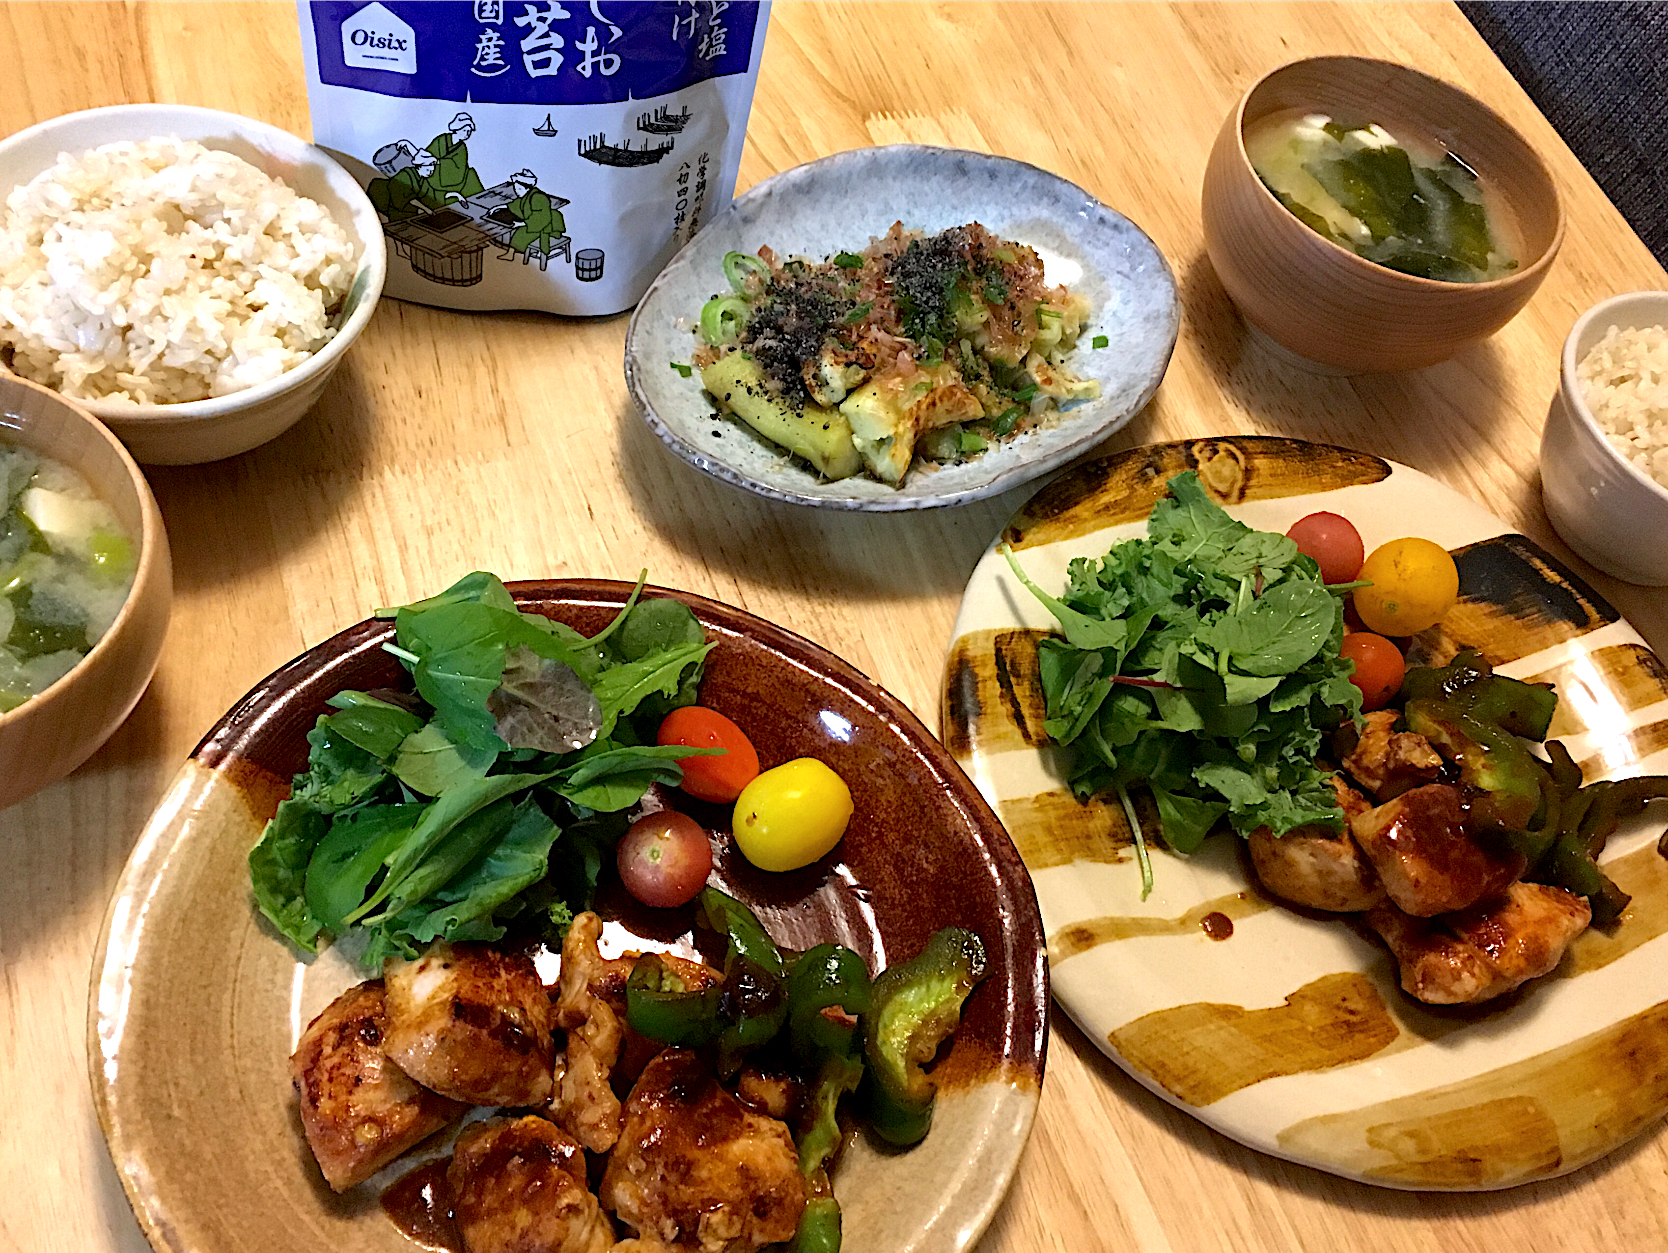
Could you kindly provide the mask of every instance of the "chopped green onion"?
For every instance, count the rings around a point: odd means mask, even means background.
[[[994,434],[999,437],[1005,436],[1011,433],[1022,414],[1021,408],[1014,406],[1006,410],[991,421],[991,427]]]
[[[834,263],[841,268],[852,269],[861,267],[864,259],[859,255],[848,252],[839,252],[834,258]]]
[[[673,361],[669,363],[671,369],[676,370],[683,378],[690,378],[693,373],[693,367],[687,364]]]
[[[1104,335],[1097,335],[1092,340],[1091,345],[1093,349],[1102,349],[1109,346],[1109,338]]]
[[[745,280],[749,275],[756,274],[768,279],[769,267],[760,258],[735,251],[725,253],[722,263],[723,271],[727,280],[737,292],[743,291]]]
[[[1045,319],[1052,320],[1060,320],[1063,316],[1063,312],[1046,305],[1038,305],[1036,309],[1036,317],[1039,326],[1043,325]]]
[[[738,339],[747,320],[749,310],[748,303],[737,295],[725,296],[715,296],[704,305],[699,318],[702,336],[708,344],[715,347],[733,343]]]
[[[874,307],[874,301],[868,301],[855,306],[842,320],[843,325],[855,325],[867,317]]]
[[[1036,398],[1038,387],[1034,381],[1016,390],[1014,394],[1014,400],[1021,405],[1028,405]]]
[[[963,429],[957,435],[959,451],[963,453],[976,453],[986,450],[989,446],[988,441],[975,432]]]

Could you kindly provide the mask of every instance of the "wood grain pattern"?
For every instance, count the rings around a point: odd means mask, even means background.
[[[958,144],[1028,160],[1071,179],[1139,222],[1170,258],[1181,284],[1184,329],[1168,376],[1153,404],[1102,451],[1165,440],[1260,432],[1343,445],[1411,464],[1450,483],[1571,563],[1660,650],[1668,649],[1668,597],[1595,575],[1556,542],[1541,510],[1536,454],[1564,335],[1582,310],[1612,293],[1668,285],[1668,277],[1460,14],[1450,4],[781,5],[774,10],[739,185],[847,147],[898,141]],[[10,1115],[0,1126],[0,1178],[16,1182],[0,1215],[0,1247],[33,1253],[69,1248],[144,1253],[89,1107],[82,1040],[88,962],[111,885],[166,782],[203,732],[261,676],[379,605],[430,592],[477,565],[513,577],[632,577],[647,563],[656,581],[740,605],[831,647],[936,725],[942,657],[967,573],[1024,494],[908,519],[832,517],[749,499],[675,463],[633,413],[619,373],[625,320],[457,314],[386,301],[314,413],[272,446],[218,466],[150,475],[176,548],[176,619],[156,680],[128,724],[77,776],[0,815],[0,1080]],[[1403,60],[1457,84],[1502,113],[1548,161],[1565,200],[1570,229],[1557,262],[1526,310],[1493,339],[1424,372],[1353,380],[1312,378],[1271,357],[1249,339],[1203,255],[1198,196],[1207,152],[1231,104],[1272,65],[1328,52]],[[1139,1087],[1059,1014],[1041,1115],[1018,1180],[980,1251],[1191,1253],[1347,1247],[1362,1253],[1461,1253],[1494,1248],[1659,1247],[1668,1242],[1668,1139],[1658,1133],[1569,1178],[1490,1196],[1420,1196],[1377,1191],[1259,1155],[1221,1138]],[[93,105],[158,99],[228,109],[309,134],[295,8],[280,4],[11,4],[0,9],[0,131]]]

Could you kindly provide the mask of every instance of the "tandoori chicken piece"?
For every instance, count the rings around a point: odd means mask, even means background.
[[[1255,831],[1248,839],[1248,849],[1259,880],[1272,894],[1299,905],[1330,912],[1360,912],[1384,900],[1385,893],[1372,866],[1346,827],[1349,819],[1372,808],[1368,801],[1334,774],[1331,779],[1347,822],[1342,832],[1320,825],[1300,827],[1276,837],[1266,826]]]
[[[1365,724],[1353,749],[1341,759],[1343,767],[1381,802],[1388,801],[1417,786],[1435,781],[1444,762],[1425,737],[1411,732],[1393,730],[1400,715],[1396,710],[1385,709],[1364,714]]]
[[[1587,927],[1592,913],[1586,900],[1560,888],[1516,881],[1502,894],[1465,911],[1435,919],[1415,918],[1386,903],[1368,912],[1365,919],[1387,943],[1399,963],[1402,988],[1417,999],[1431,1004],[1470,1004],[1495,998],[1556,967],[1569,943]]]
[[[461,1115],[466,1107],[419,1086],[387,1058],[384,1049],[386,1026],[383,982],[373,979],[338,996],[304,1031],[291,1061],[292,1079],[300,1100],[300,1114],[307,1139],[326,1181],[338,1192],[354,1186]]]
[[[1352,834],[1374,867],[1392,902],[1403,912],[1424,918],[1463,909],[1499,892],[1526,870],[1523,854],[1485,848],[1464,831],[1460,791],[1439,783],[1413,789],[1351,820]]]
[[[454,1195],[453,1213],[466,1253],[607,1253],[614,1245],[614,1228],[587,1187],[585,1157],[580,1145],[545,1118],[531,1115],[513,1119],[489,1119],[469,1126],[459,1138],[446,1177]]]
[[[645,1240],[658,1240],[683,1253],[750,1253],[794,1236],[807,1199],[791,1134],[786,1124],[745,1109],[693,1051],[674,1048],[663,1051],[645,1069],[626,1102],[624,1128],[608,1164],[600,1190],[601,1201]]]
[[[389,959],[383,968],[387,991],[388,1033],[386,1047],[390,1057],[418,1082],[449,1097],[478,1105],[540,1106],[551,1100],[554,1057],[550,1001],[531,959],[524,954],[502,952],[486,945],[435,943],[417,960]]]
[[[558,1125],[593,1152],[605,1152],[613,1147],[621,1130],[621,1104],[610,1085],[611,1073],[620,1056],[623,1037],[622,1014],[591,990],[591,979],[612,974],[614,965],[601,958],[597,945],[601,930],[601,919],[594,912],[583,912],[572,921],[564,940],[554,1015],[554,1024],[567,1032],[566,1054],[557,1063],[552,1111]]]

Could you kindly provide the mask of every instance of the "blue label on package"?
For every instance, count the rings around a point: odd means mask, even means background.
[[[592,104],[658,97],[709,79],[747,73],[759,10],[758,3],[678,0],[666,4],[619,0],[375,0],[315,0],[310,5],[320,81],[328,84],[407,98],[537,105]]]

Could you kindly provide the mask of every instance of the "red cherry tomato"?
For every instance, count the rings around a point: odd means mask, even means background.
[[[711,845],[706,831],[690,817],[671,810],[663,810],[637,819],[617,845],[617,865],[623,885],[634,898],[650,907],[669,908],[686,904],[701,891],[712,869]]]
[[[1358,631],[1344,634],[1340,651],[1343,657],[1354,662],[1355,668],[1351,681],[1362,691],[1364,709],[1370,711],[1382,708],[1400,691],[1405,672],[1405,660],[1396,645],[1386,638],[1376,634]]]
[[[724,755],[696,756],[678,759],[685,773],[681,789],[698,799],[720,803],[734,802],[743,789],[760,771],[757,752],[746,734],[731,720],[714,710],[698,706],[687,706],[672,711],[660,725],[656,739],[661,746],[679,745],[702,748],[723,748]]]
[[[1337,514],[1323,511],[1310,514],[1301,519],[1288,530],[1287,536],[1295,542],[1302,553],[1314,559],[1319,566],[1324,582],[1331,584],[1351,582],[1357,577],[1365,556],[1363,542],[1355,527],[1347,519]]]

